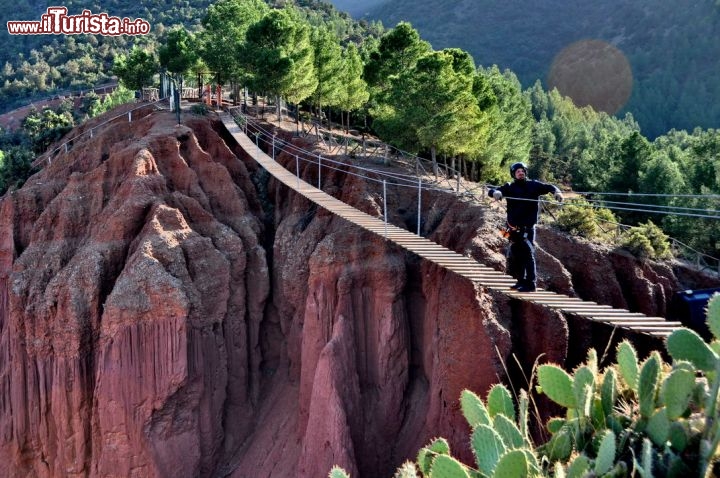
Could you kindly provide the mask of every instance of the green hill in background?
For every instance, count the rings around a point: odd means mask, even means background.
[[[554,59],[562,50],[577,41],[589,39],[603,40],[619,49],[629,61],[633,74],[632,92],[626,105],[619,113],[631,112],[640,124],[645,135],[653,139],[671,129],[720,128],[720,2],[709,0],[670,2],[663,0],[574,0],[520,0],[504,1],[482,0],[448,0],[441,2],[426,0],[389,0],[371,10],[368,17],[381,20],[386,27],[392,27],[402,20],[410,22],[435,49],[455,46],[471,52],[477,64],[488,66],[494,64],[514,71],[526,88],[540,78],[547,87],[547,77]]]
[[[5,24],[0,29],[0,37],[3,47],[0,51],[0,112],[5,112],[56,92],[75,91],[86,89],[108,81],[112,78],[111,67],[116,56],[129,50],[133,44],[143,45],[151,50],[156,48],[157,42],[172,25],[182,24],[190,28],[197,28],[211,0],[113,0],[101,2],[89,0],[68,0],[64,2],[30,0],[26,2],[0,0],[1,17],[7,21],[39,21],[49,6],[61,5],[68,8],[68,15],[80,15],[85,8],[96,14],[106,13],[110,16],[125,17],[132,19],[142,18],[151,24],[151,34],[136,36],[68,35],[10,35]]]

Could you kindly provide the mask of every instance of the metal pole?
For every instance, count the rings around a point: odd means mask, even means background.
[[[272,141],[272,156],[273,162],[275,159],[275,134],[273,134]]]
[[[321,162],[322,158],[321,155],[318,155],[318,189],[322,189],[321,184]]]
[[[260,133],[258,131],[256,134],[256,158],[258,158],[260,157],[259,138]]]
[[[385,227],[384,225],[385,233],[385,237],[387,240],[387,211],[386,190],[386,180],[383,180],[383,201],[384,219]]]
[[[68,152],[68,143],[64,143],[65,154],[66,153]]]
[[[298,155],[295,155],[296,165],[296,170],[297,186],[299,189],[300,185],[300,180],[299,163],[299,159]]]
[[[128,114],[128,121],[131,122],[132,122],[132,111],[129,111]]]
[[[421,222],[421,196],[422,182],[422,178],[417,178],[419,179],[418,186],[418,198],[417,219],[417,235],[420,236]]]

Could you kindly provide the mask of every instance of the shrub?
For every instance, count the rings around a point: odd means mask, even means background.
[[[594,239],[602,237],[603,233],[603,229],[598,225],[599,221],[612,222],[616,221],[615,217],[609,210],[601,208],[595,208],[591,204],[584,200],[577,200],[579,201],[569,202],[563,206],[558,215],[556,223],[557,227],[571,234],[578,235],[590,239]]]
[[[647,223],[631,228],[625,233],[621,243],[627,249],[633,254],[641,258],[648,258],[658,260],[672,258],[672,252],[670,246],[669,237],[657,226],[650,221]]]
[[[203,103],[195,103],[197,104],[193,104],[190,108],[191,113],[198,115],[204,116],[208,114],[209,110],[209,109],[207,105]]]

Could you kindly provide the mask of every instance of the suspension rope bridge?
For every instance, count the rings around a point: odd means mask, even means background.
[[[509,297],[540,305],[559,312],[580,316],[595,322],[599,322],[658,337],[665,337],[681,326],[681,322],[669,321],[661,317],[651,317],[637,313],[540,289],[531,293],[517,292],[509,287],[516,282],[512,277],[420,236],[388,223],[384,220],[371,216],[335,198],[304,181],[279,164],[261,150],[258,143],[254,143],[241,129],[230,114],[220,111],[219,116],[224,126],[242,148],[276,179],[291,189],[343,219],[381,236],[413,253],[486,288],[504,293]]]

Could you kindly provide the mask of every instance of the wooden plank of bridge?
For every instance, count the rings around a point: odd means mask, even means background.
[[[682,325],[678,322],[671,322],[659,317],[648,317],[643,314],[599,304],[540,289],[532,293],[523,293],[512,290],[509,286],[516,282],[513,278],[443,246],[414,234],[354,208],[305,182],[263,153],[249,137],[244,134],[229,114],[220,112],[220,117],[225,127],[243,149],[280,182],[341,218],[377,234],[414,253],[487,288],[505,293],[510,297],[541,305],[560,312],[574,314],[596,322],[600,322],[659,337],[666,337]]]

